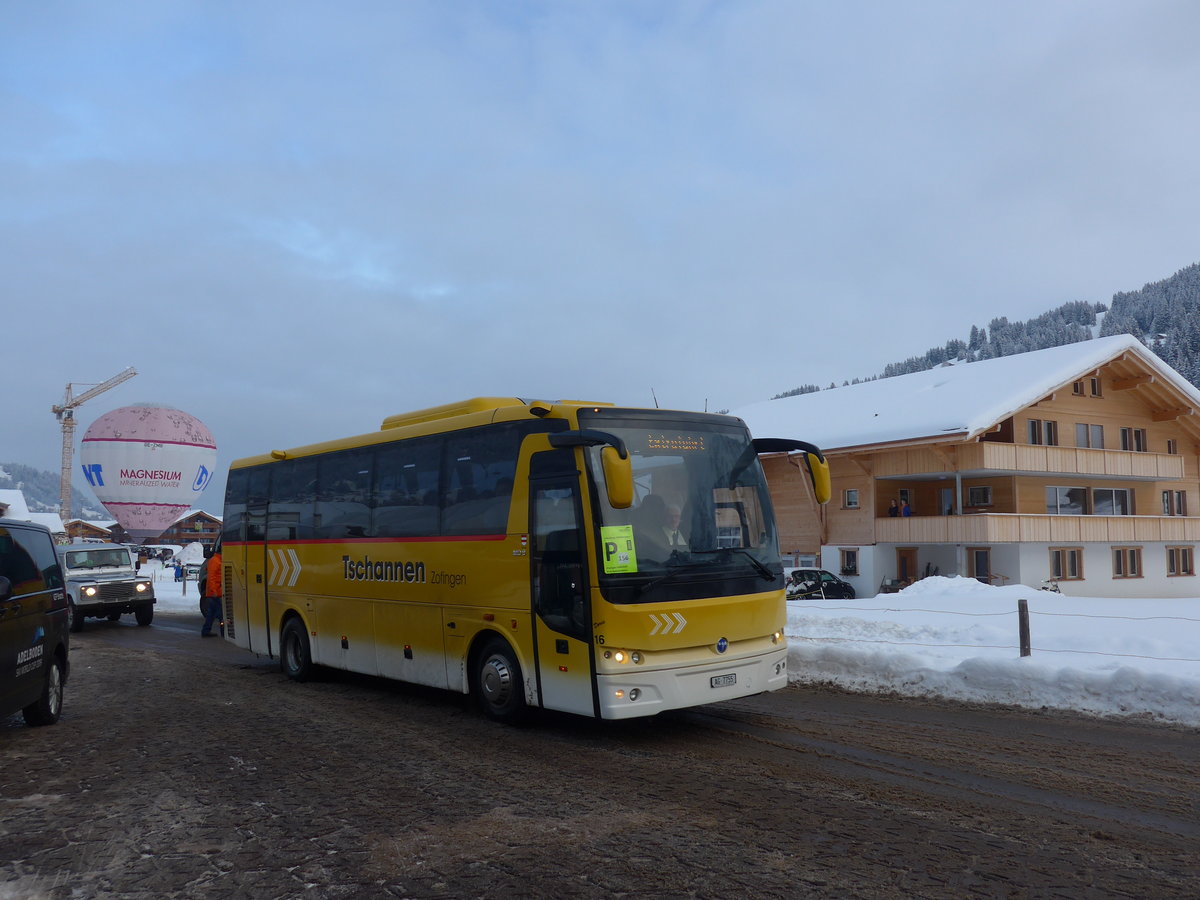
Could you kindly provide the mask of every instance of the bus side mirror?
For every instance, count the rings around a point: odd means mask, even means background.
[[[631,507],[633,503],[634,486],[632,472],[632,458],[627,454],[623,457],[616,447],[610,445],[602,447],[601,452],[602,466],[605,479],[608,503],[615,509],[626,509]]]
[[[828,462],[816,454],[809,452],[804,455],[809,470],[813,486],[815,499],[818,505],[823,505],[831,499],[831,482]]]
[[[795,451],[801,452],[812,483],[816,503],[821,506],[830,500],[832,492],[830,475],[828,463],[823,453],[813,444],[791,438],[753,438],[752,443],[753,451],[759,454],[768,453],[791,453]]]

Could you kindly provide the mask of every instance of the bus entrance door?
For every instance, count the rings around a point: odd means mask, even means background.
[[[535,454],[532,459],[530,494],[530,529],[533,539],[531,552],[533,605],[535,614],[537,674],[542,706],[549,709],[598,716],[593,687],[591,649],[589,638],[590,611],[582,536],[579,524],[581,520],[579,491],[573,450],[558,450]],[[547,470],[564,461],[569,462],[570,476],[538,477],[535,473]]]

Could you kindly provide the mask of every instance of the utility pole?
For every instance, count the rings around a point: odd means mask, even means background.
[[[62,427],[62,445],[60,495],[60,515],[65,525],[71,514],[71,479],[73,455],[73,437],[76,425],[74,415],[74,410],[88,400],[114,387],[135,376],[137,372],[133,367],[129,367],[116,375],[78,395],[73,394],[74,383],[67,383],[63,403],[51,407]]]

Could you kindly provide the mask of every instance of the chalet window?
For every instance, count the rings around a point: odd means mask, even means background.
[[[844,576],[849,575],[858,575],[858,550],[855,548],[840,548],[839,552],[840,556],[840,574]]]
[[[1101,380],[1097,377],[1088,378],[1090,395],[1093,397],[1098,397],[1102,396],[1101,387]]]
[[[1082,547],[1051,547],[1050,552],[1051,574],[1055,580],[1083,580]]]
[[[1098,488],[1092,490],[1092,515],[1104,516],[1133,515],[1132,500],[1129,489],[1114,489]]]
[[[1141,547],[1113,547],[1113,578],[1136,578],[1142,576]]]
[[[1084,385],[1082,381],[1075,381],[1072,386],[1072,390],[1074,395],[1083,396],[1085,393]]]
[[[1170,516],[1187,516],[1186,504],[1187,491],[1179,490],[1174,491],[1168,490],[1162,492],[1162,499],[1163,515]]]
[[[843,492],[843,508],[852,509],[856,509],[860,507],[859,498],[859,491],[856,489],[848,489]]]
[[[1040,420],[1030,419],[1028,423],[1028,432],[1029,444],[1040,445],[1054,446],[1058,445],[1057,421],[1048,420]]]
[[[1148,448],[1145,429],[1123,427],[1120,429],[1121,441],[1121,449],[1127,451],[1146,452]]]
[[[1174,439],[1168,439],[1166,443],[1167,443],[1167,453],[1174,455],[1178,453],[1177,441]]]
[[[1193,546],[1172,546],[1166,548],[1167,556],[1167,575],[1172,576],[1190,576],[1195,575]]]
[[[988,506],[992,505],[992,490],[990,486],[968,487],[968,506]]]
[[[1081,448],[1104,449],[1103,426],[1094,424],[1076,423],[1076,446]]]
[[[1046,488],[1046,513],[1052,515],[1086,515],[1086,507],[1087,489],[1082,487],[1058,487],[1052,486]]]

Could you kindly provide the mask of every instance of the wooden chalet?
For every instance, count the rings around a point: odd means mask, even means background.
[[[818,509],[793,459],[780,455],[763,458],[779,523],[782,552],[797,562],[807,557],[848,579],[862,597],[932,574],[969,576],[995,584],[1023,583],[1036,588],[1053,579],[1064,593],[1102,597],[1199,596],[1194,555],[1200,536],[1200,392],[1133,337],[1124,334],[1003,358],[944,366],[923,372],[769,401],[735,411],[758,437],[793,437],[817,443],[828,454],[833,482],[833,499]],[[909,504],[911,515],[890,515],[891,501]]]

